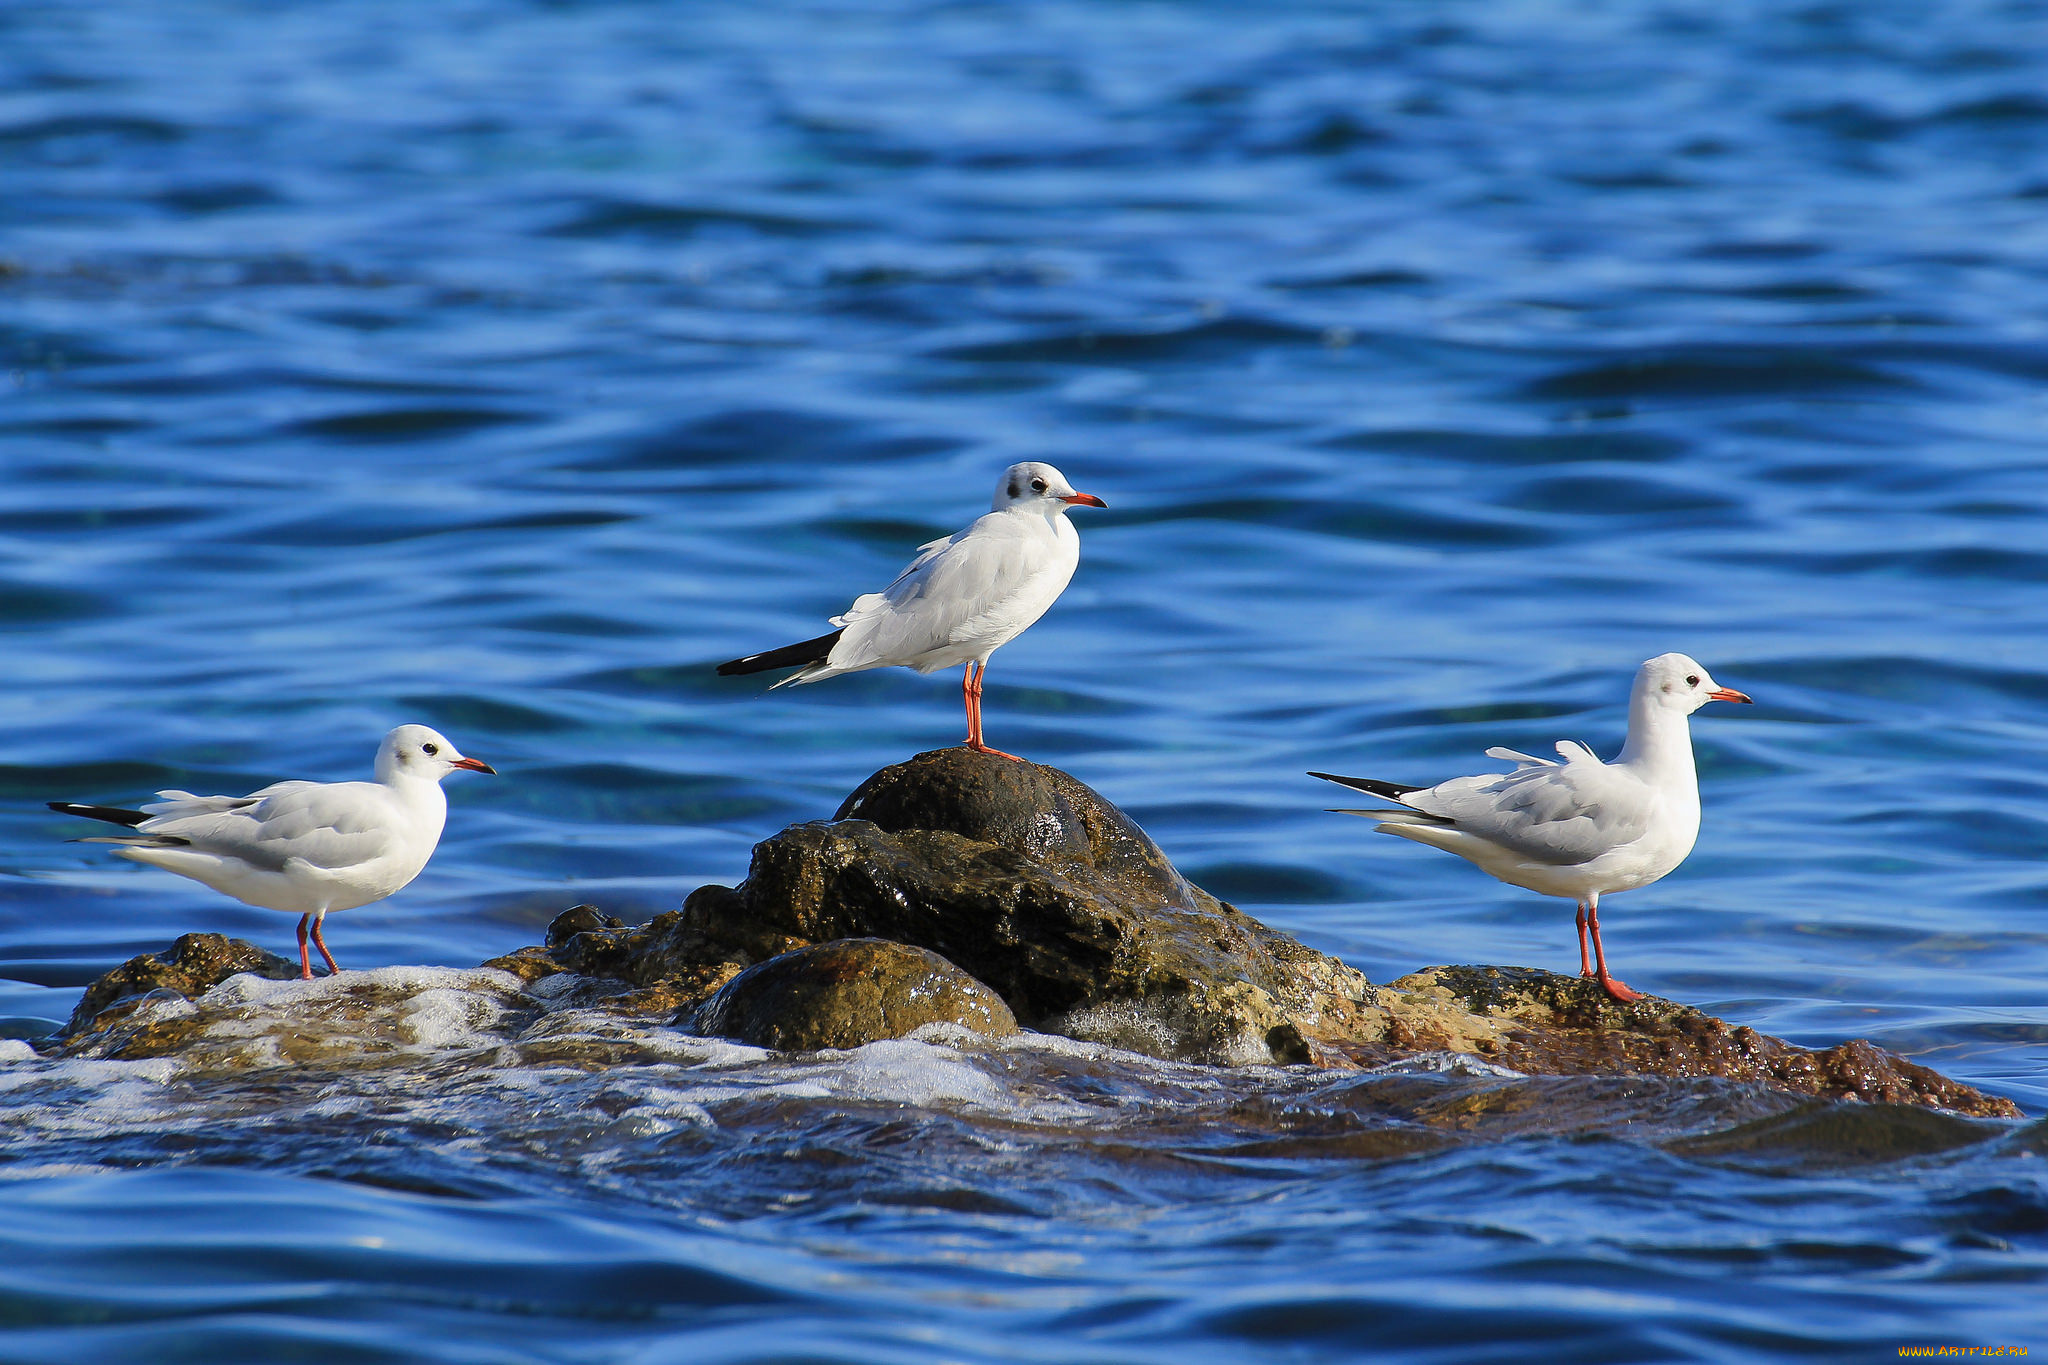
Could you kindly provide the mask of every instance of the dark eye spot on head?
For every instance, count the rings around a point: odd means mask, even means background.
[[[1047,482],[1042,478],[1033,478],[1031,482],[1031,487],[1034,492],[1043,493],[1047,490]]]
[[[1021,496],[1021,485],[1019,479],[1013,476],[1009,482],[1008,487],[1008,496],[1014,499]]]
[[[1697,687],[1701,681],[1699,675],[1688,675],[1686,681],[1688,686]]]
[[[422,752],[429,756],[438,755],[439,749],[436,744],[430,742],[422,745]]]

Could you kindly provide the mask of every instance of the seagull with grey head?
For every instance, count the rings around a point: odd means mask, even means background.
[[[409,723],[392,729],[376,754],[375,780],[329,783],[295,780],[276,783],[246,796],[202,796],[179,790],[158,791],[159,800],[138,810],[61,802],[48,803],[53,810],[128,827],[130,833],[77,840],[120,845],[117,855],[185,876],[248,904],[302,915],[297,930],[303,979],[312,979],[307,934],[333,973],[341,970],[321,937],[325,915],[383,900],[411,882],[429,861],[443,830],[448,805],[440,781],[455,769],[495,773],[490,764],[462,755],[451,742],[431,727]]]
[[[858,597],[843,615],[831,618],[835,631],[806,641],[719,664],[719,675],[745,674],[790,666],[798,670],[772,686],[808,683],[876,667],[905,666],[922,673],[964,664],[963,690],[970,750],[1016,759],[985,744],[982,731],[982,677],[989,656],[1037,621],[1066,588],[1079,562],[1079,537],[1066,515],[1074,506],[1106,507],[1100,497],[1075,491],[1058,469],[1038,461],[1009,466],[997,484],[991,511],[950,537],[929,542],[885,590]]]
[[[1315,772],[1309,774],[1398,803],[1398,809],[1339,810],[1379,821],[1375,829],[1456,853],[1505,883],[1576,901],[1583,976],[1596,978],[1611,998],[1625,1003],[1642,997],[1608,974],[1598,919],[1599,897],[1652,884],[1680,865],[1696,843],[1701,811],[1688,717],[1708,701],[1751,702],[1745,693],[1719,686],[1701,665],[1682,653],[1667,653],[1642,663],[1631,690],[1627,738],[1616,761],[1605,764],[1583,745],[1567,740],[1556,744],[1562,763],[1494,746],[1486,755],[1519,764],[1513,773],[1458,777],[1428,788]],[[1586,955],[1589,928],[1594,957]]]

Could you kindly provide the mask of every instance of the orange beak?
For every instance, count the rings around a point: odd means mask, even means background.
[[[478,759],[468,757],[464,757],[451,762],[450,767],[469,770],[492,775],[496,775],[496,770],[488,764]]]
[[[1719,688],[1707,694],[1709,700],[1713,700],[1744,703],[1752,703],[1752,698],[1746,694],[1736,690],[1727,688]]]
[[[1084,493],[1078,493],[1059,499],[1070,505],[1079,505],[1106,508],[1106,503],[1095,495]]]

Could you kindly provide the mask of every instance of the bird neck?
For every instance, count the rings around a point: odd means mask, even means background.
[[[445,793],[439,781],[409,773],[399,772],[380,777],[381,784],[387,787],[406,807],[423,815],[431,816],[437,814],[445,820],[446,804]]]
[[[1675,708],[1657,704],[1650,694],[1632,696],[1627,741],[1616,762],[1633,768],[1650,780],[1661,785],[1676,783],[1696,784],[1696,774],[1687,713]]]

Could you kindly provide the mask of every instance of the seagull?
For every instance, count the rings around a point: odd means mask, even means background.
[[[428,862],[442,833],[447,807],[440,781],[456,768],[495,775],[491,765],[462,755],[450,741],[430,727],[410,723],[393,728],[383,739],[376,758],[374,782],[281,781],[244,797],[202,796],[179,790],[158,791],[159,801],[137,810],[49,801],[52,810],[130,827],[133,833],[77,840],[121,845],[117,855],[186,876],[250,905],[302,914],[297,931],[304,980],[313,977],[307,945],[309,931],[331,974],[341,970],[323,941],[322,926],[326,914],[381,901],[410,883]]]
[[[991,511],[951,537],[929,542],[885,591],[859,596],[844,614],[830,619],[838,629],[817,638],[719,664],[719,675],[745,674],[796,665],[797,671],[772,686],[807,683],[876,667],[905,665],[923,673],[964,663],[963,693],[968,725],[967,747],[979,753],[1017,759],[984,743],[981,712],[982,678],[989,655],[1033,625],[1064,591],[1078,563],[1080,541],[1066,514],[1075,506],[1106,507],[1098,496],[1076,492],[1058,470],[1043,462],[1021,462],[1006,469],[996,488]]]
[[[1635,889],[1657,881],[1678,866],[1691,851],[1698,832],[1701,810],[1687,717],[1709,701],[1752,702],[1740,691],[1719,686],[1699,663],[1682,653],[1667,653],[1642,663],[1631,690],[1627,739],[1615,763],[1603,763],[1585,746],[1569,740],[1556,744],[1562,763],[1494,746],[1486,755],[1519,765],[1512,773],[1458,777],[1428,788],[1311,771],[1315,776],[1398,803],[1401,808],[1336,811],[1377,819],[1376,830],[1455,852],[1504,882],[1548,895],[1575,898],[1583,977],[1595,977],[1610,997],[1625,1004],[1642,996],[1608,974],[1597,915],[1600,895]],[[1594,960],[1586,958],[1589,926]]]

